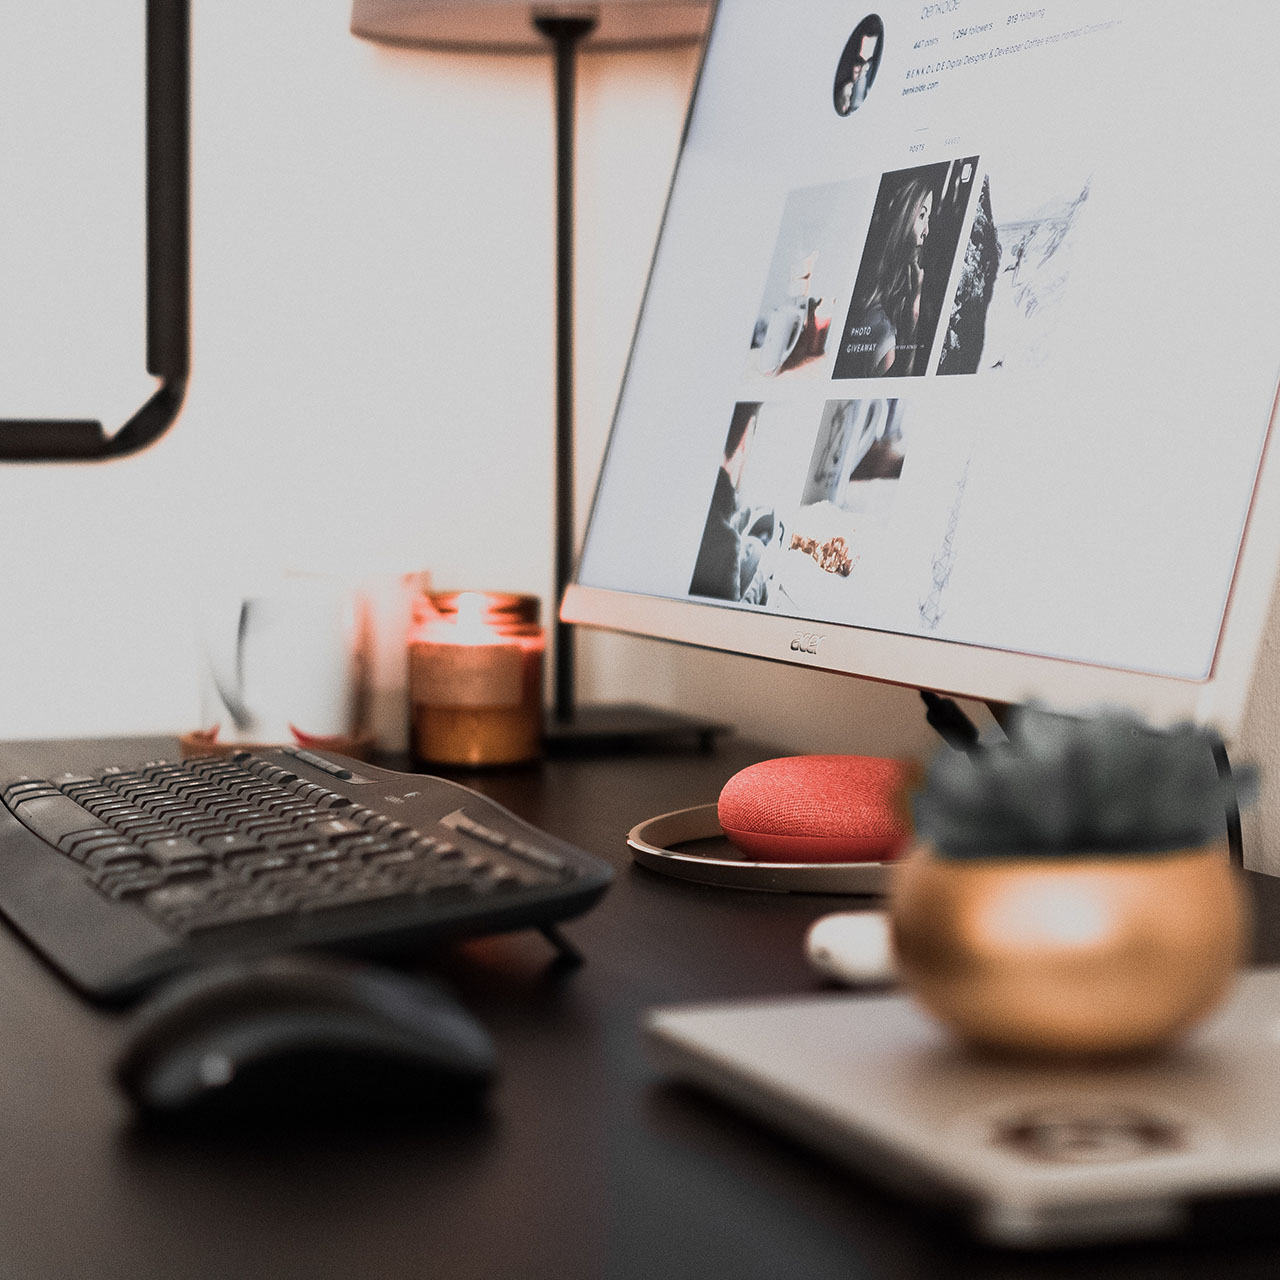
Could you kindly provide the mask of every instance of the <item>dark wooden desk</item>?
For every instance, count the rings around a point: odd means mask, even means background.
[[[304,1132],[237,1129],[177,1137],[138,1132],[109,1078],[109,1065],[125,1031],[121,1018],[83,1005],[12,935],[0,929],[0,1269],[5,1280],[300,1277],[431,1277],[437,1280],[661,1280],[665,1277],[1101,1277],[1262,1277],[1280,1273],[1280,1245],[1164,1246],[1025,1257],[983,1250],[863,1181],[706,1098],[665,1082],[647,1064],[636,1027],[650,1005],[819,990],[801,955],[807,925],[849,900],[707,889],[665,879],[630,863],[624,831],[654,813],[711,801],[730,773],[768,752],[732,742],[714,754],[563,762],[467,779],[523,816],[613,861],[619,880],[596,910],[565,928],[588,962],[569,976],[554,976],[546,941],[532,932],[467,944],[431,958],[496,1037],[504,1069],[485,1119],[448,1129],[423,1124],[333,1122]],[[1262,955],[1280,959],[1280,897],[1272,880],[1253,877],[1263,908]]]

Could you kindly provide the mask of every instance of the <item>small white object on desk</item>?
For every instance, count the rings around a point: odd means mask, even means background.
[[[896,981],[896,973],[888,915],[884,911],[837,912],[823,917],[811,926],[806,936],[805,951],[808,962],[823,975],[852,986],[882,986]]]

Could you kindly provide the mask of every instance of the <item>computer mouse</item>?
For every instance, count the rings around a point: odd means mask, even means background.
[[[326,955],[299,953],[214,965],[175,980],[138,1008],[116,1065],[116,1080],[144,1118],[159,1119],[250,1111],[281,1115],[321,1109],[330,1114],[391,1108],[440,1111],[478,1104],[495,1072],[495,1052],[489,1036],[443,987],[390,969]]]
[[[859,911],[828,914],[815,921],[806,934],[805,955],[810,964],[822,975],[853,987],[881,987],[893,983],[897,977],[889,915],[883,912]]]

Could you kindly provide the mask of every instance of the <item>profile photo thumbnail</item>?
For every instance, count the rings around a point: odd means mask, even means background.
[[[867,16],[857,25],[845,46],[838,63],[833,88],[834,107],[839,116],[849,116],[862,105],[875,80],[883,51],[884,39],[884,27],[880,16],[873,14]]]

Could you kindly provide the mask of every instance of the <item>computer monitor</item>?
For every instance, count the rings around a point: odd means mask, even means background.
[[[995,0],[732,0],[715,12],[575,581],[562,604],[569,620],[999,702],[1038,700],[1064,710],[1120,703],[1160,723],[1190,718],[1232,737],[1242,715],[1280,549],[1280,473],[1268,442],[1280,371],[1280,238],[1275,233],[1280,8],[1265,0],[1214,10],[1188,0],[1063,0],[1025,7]]]

